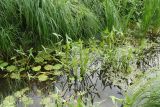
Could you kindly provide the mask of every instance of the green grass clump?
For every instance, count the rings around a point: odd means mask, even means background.
[[[160,105],[160,93],[159,89],[160,87],[159,83],[160,81],[159,74],[159,70],[152,69],[156,71],[157,72],[148,73],[144,76],[142,76],[144,77],[135,83],[137,84],[135,84],[129,88],[125,101],[125,103],[124,107],[159,107]]]
[[[73,39],[83,38],[87,38],[97,34],[100,30],[101,25],[98,17],[91,9],[87,7],[84,3],[72,0],[44,0],[17,0],[13,1],[7,0],[1,0],[0,3],[0,9],[2,10],[0,13],[1,18],[0,19],[0,28],[3,29],[9,29],[9,25],[10,26],[16,27],[12,29],[17,29],[18,27],[18,34],[15,33],[14,39],[11,39],[10,42],[12,42],[17,45],[18,48],[20,45],[24,45],[24,42],[29,41],[26,46],[26,47],[30,47],[30,45],[38,45],[35,47],[38,47],[42,45],[47,45],[58,41],[57,37],[53,34],[55,33],[60,34],[65,40],[66,35],[68,35]],[[6,48],[8,43],[9,42],[2,42],[1,44],[2,46],[6,45]],[[2,49],[1,48],[1,52],[3,53],[7,52]],[[13,35],[10,35],[9,38],[12,38]]]
[[[61,35],[61,39],[65,40],[67,35],[74,40],[78,40],[80,38],[86,39],[91,37],[96,36],[101,32],[107,29],[111,32],[114,29],[122,32],[125,34],[130,35],[129,29],[134,32],[135,28],[139,33],[147,34],[148,30],[152,29],[156,32],[160,31],[159,30],[160,24],[160,11],[159,7],[160,2],[159,0],[155,0],[152,2],[149,0],[142,1],[140,0],[134,0],[130,1],[126,0],[16,0],[12,1],[8,0],[0,0],[0,27],[1,33],[3,28],[10,39],[10,41],[6,40],[0,43],[1,47],[0,53],[5,54],[9,54],[9,50],[13,52],[13,49],[21,47],[25,50],[31,48],[38,48],[42,45],[49,45],[60,40],[54,33]],[[8,51],[4,50],[4,46],[8,47]],[[14,45],[9,46],[9,41],[13,43]],[[141,25],[137,28],[137,23]],[[136,32],[132,34],[137,36]],[[10,26],[14,31],[10,30]],[[1,38],[4,34],[2,32]],[[12,33],[7,33],[11,31]]]
[[[146,31],[150,28],[152,28],[154,31],[159,30],[160,24],[160,0],[155,0],[153,1],[149,0],[145,0],[144,3],[143,15],[142,22],[142,31],[144,32],[148,32]]]

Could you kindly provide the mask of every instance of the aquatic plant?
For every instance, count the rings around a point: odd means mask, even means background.
[[[59,42],[59,37],[56,36],[55,33],[62,36],[60,37],[65,43],[66,35],[67,35],[74,40],[81,38],[87,38],[99,35],[100,32],[107,29],[111,32],[111,31],[115,29],[122,32],[127,35],[137,36],[137,33],[130,34],[132,29],[133,32],[146,32],[151,28],[148,26],[154,27],[153,30],[158,33],[159,25],[159,0],[155,0],[154,2],[150,3],[150,1],[143,1],[135,0],[131,1],[123,0],[101,0],[103,1],[95,0],[91,1],[85,0],[79,0],[81,1],[73,0],[67,0],[69,1],[63,0],[29,0],[28,1],[22,0],[17,0],[13,1],[7,0],[0,0],[0,9],[2,10],[0,13],[0,30],[1,34],[0,36],[1,40],[0,45],[0,55],[2,56],[9,55],[10,52],[14,53],[13,49],[19,49],[21,46],[25,51],[33,47],[34,48],[40,49],[41,45],[48,46],[56,42]],[[7,45],[11,43],[13,45]]]
[[[152,68],[151,71],[146,74],[144,75],[146,76],[142,76],[142,78],[137,81],[133,86],[131,86],[127,92],[126,99],[125,97],[124,107],[156,107],[160,106],[160,102],[159,100],[160,96],[159,92],[160,94],[159,87],[160,89],[159,81],[160,83],[159,73],[159,69],[157,68]]]

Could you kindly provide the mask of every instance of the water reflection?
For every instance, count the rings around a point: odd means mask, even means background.
[[[33,102],[29,107],[41,107],[43,106],[39,103],[42,99],[42,98],[47,96],[51,93],[55,93],[55,88],[58,88],[62,92],[61,94],[64,99],[66,99],[72,96],[72,95],[76,95],[79,92],[86,92],[84,95],[84,97],[91,99],[92,99],[92,103],[97,102],[104,102],[99,106],[102,107],[112,107],[114,106],[109,96],[115,96],[119,98],[123,98],[119,88],[112,86],[104,86],[104,85],[100,79],[98,74],[96,73],[92,73],[94,74],[89,74],[85,76],[85,78],[81,81],[76,81],[68,82],[68,80],[67,76],[64,76],[60,78],[58,82],[52,82],[50,81],[44,82],[32,81],[23,80],[17,81],[19,80],[1,79],[0,82],[0,87],[4,87],[2,88],[0,88],[0,94],[1,98],[0,100],[3,101],[6,96],[12,95],[16,92],[26,87],[29,87],[30,90],[26,92],[25,93],[27,97],[32,98]],[[17,107],[25,107],[23,103],[19,100],[17,98]]]

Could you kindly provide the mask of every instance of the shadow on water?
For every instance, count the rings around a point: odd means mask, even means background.
[[[96,73],[92,73],[94,74],[87,75],[83,78],[85,79],[80,82],[72,81],[73,82],[68,82],[67,76],[64,76],[60,78],[58,82],[53,82],[49,81],[45,82],[39,82],[35,80],[34,81],[20,80],[1,79],[0,82],[0,101],[4,101],[2,100],[7,96],[14,94],[15,92],[20,90],[26,87],[29,87],[30,90],[25,93],[28,97],[32,98],[33,102],[33,104],[28,107],[42,107],[41,103],[40,105],[40,99],[41,101],[42,97],[49,95],[49,93],[53,93],[55,92],[55,88],[58,88],[62,93],[62,97],[65,99],[69,98],[70,96],[74,95],[78,92],[86,92],[84,95],[85,98],[87,98],[91,99],[92,103],[97,102],[102,102],[100,105],[100,107],[112,107],[114,106],[110,97],[108,96],[114,96],[118,98],[123,98],[123,95],[121,94],[121,90],[115,86],[105,86],[100,79],[98,74]],[[23,103],[17,101],[17,107],[24,107]],[[43,94],[39,95],[37,94],[37,90],[41,90]]]
[[[122,91],[118,86],[114,86],[111,82],[106,82],[108,78],[109,77],[105,75],[106,71],[97,70],[91,74],[86,74],[83,79],[82,81],[75,80],[71,80],[66,76],[68,75],[61,76],[58,81],[54,82],[50,81],[43,82],[39,82],[36,80],[31,81],[20,79],[22,80],[20,80],[0,79],[0,102],[2,102],[3,101],[5,97],[9,96],[20,90],[24,88],[29,87],[29,92],[28,90],[25,94],[33,100],[33,104],[28,107],[43,107],[40,103],[41,99],[45,96],[47,96],[51,93],[55,93],[56,89],[60,89],[62,98],[66,99],[72,96],[72,95],[76,95],[79,92],[85,92],[84,96],[83,97],[91,99],[92,103],[98,102],[102,102],[99,107],[112,107],[114,106],[110,97],[110,96],[114,96],[118,98],[124,98]],[[160,62],[160,51],[159,47],[156,47],[155,49],[149,50],[144,51],[145,57],[140,60],[139,61],[137,65],[138,66],[140,66],[136,68],[142,69],[140,70],[145,71],[150,68],[155,66],[160,65],[159,60]],[[17,107],[24,107],[23,103],[21,103],[17,98]],[[39,89],[42,93],[43,94],[38,95],[38,91]],[[118,105],[119,107],[122,105]]]

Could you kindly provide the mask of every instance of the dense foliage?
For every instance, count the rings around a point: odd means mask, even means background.
[[[63,75],[65,75],[69,84],[75,85],[77,83],[85,86],[85,76],[93,73],[98,69],[101,75],[99,76],[104,84],[115,85],[122,88],[121,84],[129,85],[133,83],[127,79],[135,79],[138,74],[142,72],[141,66],[148,54],[145,50],[152,52],[152,47],[157,46],[160,42],[158,39],[160,36],[160,0],[0,0],[0,76],[15,79],[21,80],[21,78],[26,78],[30,80],[38,80],[41,82],[52,81],[56,81]],[[123,100],[126,107],[136,107],[140,105],[143,107],[159,106],[159,100],[154,100],[159,98],[159,87],[158,83],[160,79],[156,77],[149,80],[142,80],[143,83],[138,83],[137,88],[131,92],[128,91],[126,99]],[[56,94],[58,102],[57,105],[66,106],[61,104],[63,103],[74,107],[74,102],[68,102],[61,98],[58,93],[50,96],[54,98]],[[14,101],[10,104],[14,106],[17,98],[16,93],[11,96],[9,96],[4,99],[0,105],[0,107],[6,104],[8,98],[10,98]],[[82,95],[79,97],[75,98],[77,107],[82,107],[86,105],[82,100]],[[22,95],[17,95],[25,98],[23,100],[29,99],[24,94],[28,89],[23,91]],[[96,62],[100,63],[100,67],[93,64]],[[111,98],[117,100],[118,98],[113,97]],[[30,104],[33,101],[28,100]],[[72,83],[73,80],[76,83]],[[143,99],[141,103],[141,99]],[[42,101],[46,105],[46,103]]]
[[[73,39],[93,37],[99,35],[99,33],[105,29],[107,29],[110,31],[114,28],[128,35],[141,36],[146,32],[148,32],[148,29],[153,30],[153,34],[157,34],[159,30],[159,19],[160,13],[159,9],[160,1],[156,0],[152,1],[148,0],[143,1],[139,0],[134,0],[130,1],[126,0],[78,0],[26,0],[16,0],[12,1],[8,0],[0,0],[0,33],[0,55],[6,57],[14,53],[13,49],[19,49],[21,46],[26,52],[26,49],[30,49],[31,47],[38,48],[42,45],[53,44],[61,38],[65,39],[66,35],[67,35]]]

